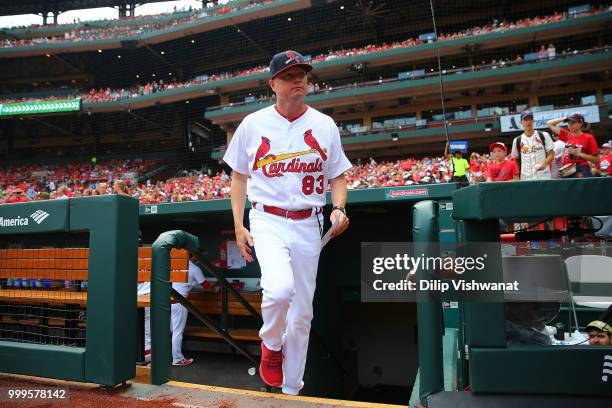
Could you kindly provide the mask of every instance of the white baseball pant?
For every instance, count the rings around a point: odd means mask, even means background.
[[[282,391],[286,394],[297,395],[304,385],[303,381],[313,310],[312,302],[316,285],[316,277],[320,252],[321,236],[320,228],[323,224],[323,215],[314,213],[307,219],[295,220],[267,213],[254,209],[249,212],[250,230],[254,243],[256,256],[260,266],[262,275],[260,284],[263,290],[263,295],[261,309],[264,322],[259,334],[267,348],[274,351],[283,350],[283,382]]]
[[[181,361],[184,357],[182,353],[182,343],[183,335],[187,320],[188,314],[188,310],[182,304],[171,304],[171,319],[172,341],[172,352],[173,364]]]
[[[182,343],[183,335],[187,320],[188,312],[186,308],[179,304],[171,304],[171,320],[172,342],[172,352],[173,364],[183,359],[184,357],[182,353]],[[145,319],[145,337],[144,346],[145,350],[151,350],[150,317],[150,308],[146,307],[144,315]]]

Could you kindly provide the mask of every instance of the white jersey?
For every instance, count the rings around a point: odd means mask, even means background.
[[[540,137],[535,130],[531,137],[526,136],[525,133],[520,135],[520,155],[521,163],[520,180],[542,180],[551,179],[551,171],[549,165],[540,171],[536,171],[537,165],[546,159],[546,152],[553,150],[553,142],[549,134],[545,132],[541,132],[544,137],[545,144],[543,145]],[[519,153],[513,141],[511,157],[519,158]]]
[[[172,284],[172,287],[184,297],[186,297],[195,285],[202,284],[205,280],[201,269],[190,260],[189,259],[188,276],[188,282],[177,282]]]
[[[224,156],[224,160],[234,171],[250,176],[247,185],[247,195],[250,201],[291,210],[325,206],[328,180],[339,176],[352,166],[343,151],[337,126],[332,118],[310,107],[298,118],[289,120],[279,113],[274,105],[246,116],[237,129]]]
[[[561,141],[562,140],[558,140],[553,143],[554,158],[551,164],[551,174],[553,179],[559,178],[559,170],[563,165],[564,158],[565,152],[565,142]]]

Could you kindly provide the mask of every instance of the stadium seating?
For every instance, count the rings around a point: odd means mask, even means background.
[[[120,19],[107,22],[90,22],[83,24],[55,26],[54,35],[10,40],[6,40],[0,43],[3,48],[8,48],[34,46],[47,44],[72,43],[138,36],[144,34],[167,29],[216,16],[226,14],[241,9],[257,6],[243,0],[238,0],[221,6],[208,8],[204,10],[197,9],[184,13],[174,13],[174,15],[162,15],[151,18],[151,16],[132,17],[128,20]],[[30,29],[36,27],[27,27],[22,30],[13,30],[12,36],[29,33]],[[275,0],[266,0],[270,2]]]
[[[189,87],[217,81],[253,75],[266,71],[268,66],[262,65],[256,67],[229,72],[219,73],[208,75],[201,75],[184,82],[168,81],[153,81],[143,84],[135,84],[131,87],[119,89],[94,89],[69,96],[75,98],[79,98],[86,103],[101,103],[133,98],[158,92],[164,92],[175,89]],[[556,22],[575,17],[563,13],[557,12],[548,16],[523,19],[514,22],[502,21],[481,26],[472,27],[455,33],[448,34],[440,33],[437,38],[439,42],[480,35],[503,32],[520,28]],[[372,44],[357,48],[343,49],[322,54],[313,57],[311,62],[315,64],[362,55],[369,55],[394,49],[411,47],[422,45],[421,40],[409,38],[403,41],[399,41],[389,44],[385,43],[376,45]],[[12,103],[47,100],[54,100],[53,96],[41,98],[25,97],[21,98],[17,97],[3,98],[0,94],[0,103]],[[534,52],[526,55],[520,62],[535,61],[540,59],[538,52]],[[581,14],[580,17],[606,12],[609,10],[603,8],[593,8],[590,13]],[[496,60],[491,63],[483,64],[482,69],[496,65]],[[422,75],[410,76],[411,79],[421,77]],[[3,46],[7,47],[12,42],[5,42]],[[392,80],[398,80],[396,74]],[[550,57],[546,50],[545,57]],[[336,90],[342,89],[335,86]],[[529,57],[534,54],[534,58]],[[401,76],[399,80],[404,80]]]

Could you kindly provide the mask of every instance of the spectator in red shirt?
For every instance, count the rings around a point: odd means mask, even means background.
[[[27,196],[23,190],[24,189],[16,188],[9,193],[8,197],[5,202],[6,203],[16,203],[27,202],[31,201]]]
[[[608,141],[601,146],[601,152],[599,160],[598,170],[600,176],[604,177],[605,176],[612,176],[612,141]]]
[[[566,152],[564,158],[564,165],[575,163],[576,167],[576,172],[574,177],[593,177],[589,163],[598,164],[599,148],[593,135],[586,133],[582,131],[585,121],[583,115],[579,113],[575,113],[565,118],[554,119],[547,122],[547,126],[556,134],[558,135],[560,140],[566,143]],[[567,122],[569,130],[562,128],[557,125],[562,122]]]
[[[470,156],[470,160],[469,162],[471,178],[471,184],[476,184],[481,181],[482,173],[480,162],[480,157],[477,152],[473,152]]]
[[[494,161],[489,164],[487,174],[487,182],[513,181],[519,179],[519,171],[518,166],[514,160],[507,160],[507,148],[503,142],[494,142],[489,147],[494,159]]]

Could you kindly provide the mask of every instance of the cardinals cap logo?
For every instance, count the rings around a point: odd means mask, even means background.
[[[297,63],[302,63],[301,59],[290,51],[286,51],[286,53],[285,53],[288,59],[285,62],[285,64],[289,64],[292,60],[296,62]]]

